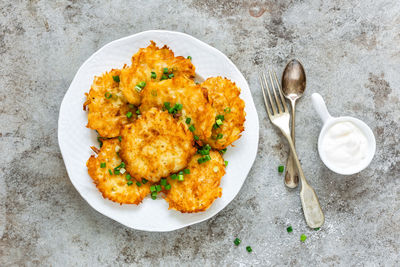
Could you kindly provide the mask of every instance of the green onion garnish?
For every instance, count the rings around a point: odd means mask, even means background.
[[[165,190],[170,190],[171,189],[171,185],[169,184],[168,184],[164,186]]]
[[[292,232],[293,230],[292,226],[288,226],[290,227],[286,227],[288,228],[286,229],[288,233]]]
[[[314,228],[315,231],[319,231],[320,229],[320,227],[316,228]]]
[[[97,141],[99,142],[100,149],[102,147],[103,143],[101,138],[99,137],[97,137]]]
[[[207,155],[204,157],[206,161],[212,160],[210,159],[212,158],[208,155]]]
[[[129,186],[133,184],[133,181],[128,181],[127,184]]]
[[[126,113],[126,117],[129,118],[131,118],[133,114],[133,113],[129,111],[129,112]]]
[[[114,174],[116,175],[120,174],[120,170],[116,169],[114,169]]]
[[[141,185],[141,183],[137,181],[136,184],[139,188]]]
[[[164,102],[164,106],[166,110],[169,110],[170,108],[170,102]]]
[[[281,164],[278,168],[278,172],[281,173],[285,172],[284,171],[284,166],[282,165]]]
[[[114,81],[116,82],[120,82],[120,77],[118,76],[112,76]]]
[[[177,174],[179,175],[183,175],[183,171],[181,171]]]
[[[163,72],[164,74],[168,74],[169,72],[168,68],[163,68]]]
[[[167,184],[167,180],[164,178],[163,177],[160,181],[160,185],[165,186]]]
[[[176,105],[175,103],[174,109],[178,111],[182,110],[183,105],[178,103]]]
[[[163,74],[160,80],[160,81],[168,79],[168,76],[164,74]]]
[[[146,82],[144,81],[142,81],[140,82],[136,85],[142,88],[144,88],[146,86]]]
[[[186,118],[185,122],[187,123],[185,124],[190,124],[191,120],[191,118],[187,117],[189,118]]]
[[[225,114],[226,113],[230,113],[231,111],[230,107],[228,107],[224,109]]]
[[[103,163],[100,163],[100,168],[105,168],[106,167],[106,163],[105,162],[101,162]]]
[[[184,181],[184,177],[183,174],[179,174],[178,177],[178,181]]]
[[[126,178],[127,180],[131,180],[133,178],[128,174],[127,173]]]
[[[252,252],[252,248],[249,246],[247,246],[246,249],[248,252]]]
[[[194,135],[194,138],[197,142],[199,139],[200,138],[196,135]]]
[[[216,120],[219,120],[224,121],[224,115],[217,115],[216,118]]]
[[[140,115],[140,110],[138,108],[136,111],[137,116],[138,115]]]
[[[308,237],[304,234],[302,234],[300,238],[301,243],[302,242],[306,242],[305,241],[307,238]]]
[[[222,139],[223,138],[223,134],[219,133],[218,133],[216,137],[217,141],[218,139]]]
[[[216,124],[220,126],[221,125],[223,124],[222,120],[218,119],[217,121],[216,119]]]
[[[149,181],[144,178],[142,178],[142,183],[145,184]]]
[[[108,169],[109,174],[112,175],[113,174],[111,169]]]
[[[187,59],[192,60],[192,57],[190,56],[188,56]]]
[[[161,185],[156,185],[156,191],[159,192],[162,190]]]
[[[190,174],[190,169],[185,169],[183,170],[184,174]]]
[[[112,94],[110,92],[106,92],[105,95],[106,100],[107,99],[111,99],[112,98]]]
[[[195,130],[195,128],[193,124],[189,127],[189,130],[192,132],[196,131]]]
[[[150,191],[153,192],[157,191],[156,190],[156,186],[155,185],[151,185],[150,187]]]
[[[228,166],[228,161],[225,160],[224,162],[225,166]]]
[[[238,238],[235,238],[234,243],[237,247],[241,242],[242,241]]]
[[[122,141],[122,137],[120,136],[118,136],[119,143],[120,142]]]
[[[227,148],[225,148],[219,151],[221,154],[225,154],[227,150]]]
[[[155,72],[151,72],[151,77],[152,79],[156,79],[156,73]]]
[[[173,174],[170,176],[172,180],[173,180],[177,179],[177,175],[175,174]]]
[[[174,76],[174,74],[172,73],[168,75],[169,79],[173,78]]]
[[[151,198],[154,200],[157,199],[157,192],[152,192],[151,194]]]

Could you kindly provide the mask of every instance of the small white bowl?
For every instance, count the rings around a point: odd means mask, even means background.
[[[339,117],[332,117],[329,113],[326,106],[324,101],[321,95],[315,92],[312,96],[312,101],[314,108],[320,117],[323,122],[323,126],[319,135],[318,144],[318,149],[319,155],[324,164],[331,170],[336,173],[344,175],[351,175],[359,172],[366,168],[371,162],[374,156],[376,148],[376,142],[375,137],[372,131],[368,125],[362,121],[356,118],[347,116]],[[362,133],[366,136],[368,143],[368,149],[369,153],[366,159],[360,164],[351,169],[344,169],[336,166],[327,160],[326,155],[322,151],[322,141],[328,129],[338,122],[344,122],[344,121],[352,123],[358,127]]]

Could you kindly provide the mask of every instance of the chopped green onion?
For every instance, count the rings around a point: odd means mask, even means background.
[[[150,191],[153,192],[157,191],[156,190],[156,186],[155,185],[151,185],[150,187]]]
[[[192,57],[190,56],[188,56],[187,59],[192,60]]]
[[[163,72],[164,74],[168,74],[169,72],[168,68],[163,68]]]
[[[216,124],[220,126],[221,125],[223,124],[222,120],[218,119],[217,121],[216,119]]]
[[[130,111],[126,113],[126,117],[129,118],[131,118],[133,114],[132,115],[132,111],[131,113]]]
[[[216,123],[213,124],[213,129],[218,129],[220,126]]]
[[[228,161],[225,160],[224,162],[225,166],[228,166]]]
[[[278,168],[278,172],[281,173],[285,172],[284,171],[284,166],[280,165]]]
[[[171,185],[169,184],[168,184],[164,186],[165,190],[170,190],[171,189]]]
[[[200,138],[196,135],[194,135],[194,138],[197,142],[199,139]]]
[[[160,80],[160,81],[168,79],[168,76],[164,74],[163,74]]]
[[[155,72],[151,72],[151,77],[152,79],[156,79],[156,73]]]
[[[145,184],[149,181],[144,178],[142,178],[142,183]]]
[[[223,134],[219,133],[218,132],[216,139],[219,140],[217,139],[222,139],[223,138]]]
[[[185,169],[183,170],[184,174],[190,174],[190,169]]]
[[[170,176],[172,180],[173,180],[177,179],[177,175],[175,174],[173,174]]]
[[[178,111],[182,110],[183,105],[178,103],[176,105],[175,103],[174,109]]]
[[[189,127],[189,130],[192,132],[196,131],[195,130],[195,128],[193,124]]]
[[[160,181],[160,185],[165,186],[167,184],[167,180],[164,178],[163,177]]]
[[[178,175],[178,181],[184,181],[184,177],[183,174],[179,174],[181,175]]]
[[[177,174],[179,175],[183,175],[183,171],[181,171]]]
[[[105,168],[106,167],[106,163],[105,162],[101,162],[103,163],[100,163],[100,168]]]
[[[144,81],[142,81],[140,82],[136,85],[142,88],[144,88],[146,86],[146,82]]]
[[[133,184],[133,181],[128,181],[127,184],[129,186]]]
[[[156,185],[156,191],[159,192],[162,190],[161,185]]]
[[[204,157],[206,161],[212,160],[210,159],[212,158],[208,155],[207,155]]]
[[[127,173],[126,178],[127,180],[131,180],[133,178],[128,174]]]
[[[105,95],[106,100],[107,99],[111,99],[112,98],[112,94],[110,92],[106,92]]]
[[[232,112],[231,111],[230,107],[228,107],[224,109],[224,112],[228,113]]]
[[[302,242],[306,242],[305,241],[307,238],[308,237],[304,234],[302,234],[300,238],[301,243]]]
[[[99,142],[100,149],[102,147],[103,143],[101,138],[99,137],[97,137],[97,141]]]
[[[120,81],[120,77],[118,76],[112,76],[114,81],[119,83]]]
[[[225,148],[219,151],[221,154],[225,154],[227,150],[227,148]]]
[[[109,174],[112,175],[113,174],[111,169],[108,169]]]
[[[174,77],[174,74],[172,73],[167,76],[170,78],[170,79]]]
[[[316,228],[314,228],[315,231],[319,231],[320,229],[320,227]]]
[[[128,104],[129,108],[133,109],[135,106],[132,104]]]
[[[157,199],[157,192],[152,192],[151,194],[151,198],[154,200]]]
[[[142,88],[136,85],[135,88],[136,91],[139,92],[144,88]]]
[[[238,238],[235,238],[234,243],[237,247],[241,242],[242,241]]]
[[[120,142],[122,141],[122,137],[120,136],[118,136],[119,143]]]
[[[116,175],[120,174],[120,170],[118,170],[114,169],[114,174]]]
[[[288,233],[292,232],[293,230],[292,226],[288,226],[290,227],[286,227],[288,228],[286,229]]]
[[[140,115],[140,111],[141,110],[137,109],[136,114],[139,115]]]
[[[204,160],[203,158],[199,158],[198,161],[199,164],[201,164],[205,161]]]
[[[224,121],[224,115],[217,115],[216,118],[216,120],[219,120]]]
[[[252,252],[252,248],[249,246],[247,246],[246,249],[249,253]]]
[[[166,110],[169,110],[170,108],[170,102],[164,102],[164,106]]]
[[[185,122],[187,123],[185,124],[190,124],[191,120],[191,118],[187,117],[189,118],[186,118]]]
[[[141,183],[137,181],[136,184],[139,188],[141,185]]]

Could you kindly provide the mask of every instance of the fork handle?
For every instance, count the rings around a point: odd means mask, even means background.
[[[298,170],[295,163],[292,153],[289,152],[289,154],[286,165],[286,171],[284,181],[285,185],[290,188],[296,188],[298,185],[299,181]],[[292,115],[291,136],[294,146],[295,144],[295,106],[296,100],[291,99],[291,111]]]
[[[290,135],[282,131],[288,142],[290,146],[291,152],[292,150],[292,155],[296,164],[302,185],[301,191],[300,192],[300,196],[304,215],[307,223],[310,228],[316,228],[321,227],[324,223],[325,218],[322,210],[317,196],[314,190],[308,183],[305,177],[292,140]]]

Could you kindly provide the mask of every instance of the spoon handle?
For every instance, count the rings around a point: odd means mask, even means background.
[[[295,188],[297,187],[299,182],[299,178],[297,169],[292,153],[289,153],[288,159],[286,165],[286,171],[285,178],[284,182],[287,187],[291,188]],[[295,143],[295,100],[291,100],[291,108],[292,116],[291,137],[294,145]]]

